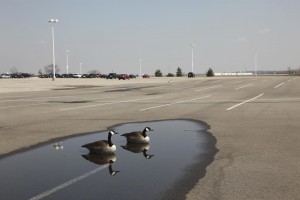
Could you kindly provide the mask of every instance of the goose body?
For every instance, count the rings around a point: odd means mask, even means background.
[[[81,147],[83,147],[87,148],[90,152],[90,153],[105,154],[110,154],[115,152],[116,150],[116,146],[112,143],[111,139],[112,135],[117,134],[119,134],[114,131],[109,131],[108,136],[108,140],[101,140],[94,142],[86,144]]]
[[[127,143],[149,143],[150,139],[148,135],[145,133],[148,131],[153,131],[150,127],[146,127],[143,131],[143,132],[138,131],[127,133],[120,135],[126,137],[127,141]]]

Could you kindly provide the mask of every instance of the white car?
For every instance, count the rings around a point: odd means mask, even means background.
[[[11,75],[9,74],[3,74],[2,73],[1,78],[11,78]]]
[[[73,74],[73,77],[76,78],[81,78],[82,76],[82,74]]]

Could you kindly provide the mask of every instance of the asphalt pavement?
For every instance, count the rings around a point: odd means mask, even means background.
[[[170,119],[192,119],[206,122],[211,127],[210,132],[216,137],[218,152],[213,162],[208,166],[205,177],[199,180],[192,190],[186,195],[187,199],[300,199],[300,136],[299,132],[300,128],[300,77],[284,76],[261,76],[256,77],[220,77],[208,78],[204,77],[191,79],[185,78],[158,78],[127,80],[106,80],[94,79],[90,80],[62,79],[55,81],[38,79],[0,80],[0,155],[5,155],[50,140],[79,134],[104,130],[111,126],[122,123]]]

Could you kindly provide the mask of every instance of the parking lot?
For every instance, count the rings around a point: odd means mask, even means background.
[[[205,177],[201,179],[187,195],[187,199],[300,199],[300,174],[300,145],[299,125],[300,117],[300,78],[284,76],[264,77],[230,77],[198,78],[190,79],[186,77],[180,78],[155,78],[143,79],[139,78],[126,81],[99,79],[58,79],[54,81],[47,79],[0,79],[0,137],[0,154],[2,155],[43,142],[63,137],[104,130],[113,125],[132,122],[171,119],[190,119],[204,121],[211,127],[210,132],[216,137],[218,152],[213,163],[207,169]]]

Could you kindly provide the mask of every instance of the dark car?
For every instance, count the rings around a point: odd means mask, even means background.
[[[125,80],[128,79],[129,81],[129,76],[126,74],[120,74],[119,76],[118,74],[118,79],[121,80],[121,79]]]
[[[116,79],[117,78],[117,74],[115,73],[109,73],[106,78],[109,79]]]
[[[88,74],[82,74],[81,78],[88,78]]]
[[[86,77],[89,78],[97,78],[97,74],[90,74]]]
[[[195,74],[193,72],[189,72],[188,74],[188,78],[195,78]]]
[[[101,74],[100,78],[107,78],[107,75],[105,74]]]
[[[55,74],[55,78],[61,78],[61,75],[59,74]],[[53,78],[53,74],[49,74],[48,76],[49,78]]]
[[[32,76],[28,73],[21,73],[20,76],[20,78],[28,78]]]
[[[21,74],[14,73],[12,75],[11,73],[11,78],[21,78],[20,75]]]
[[[131,75],[130,73],[129,78],[136,78],[136,75],[132,74]]]
[[[151,77],[147,74],[145,74],[141,77],[145,78],[149,78]]]

